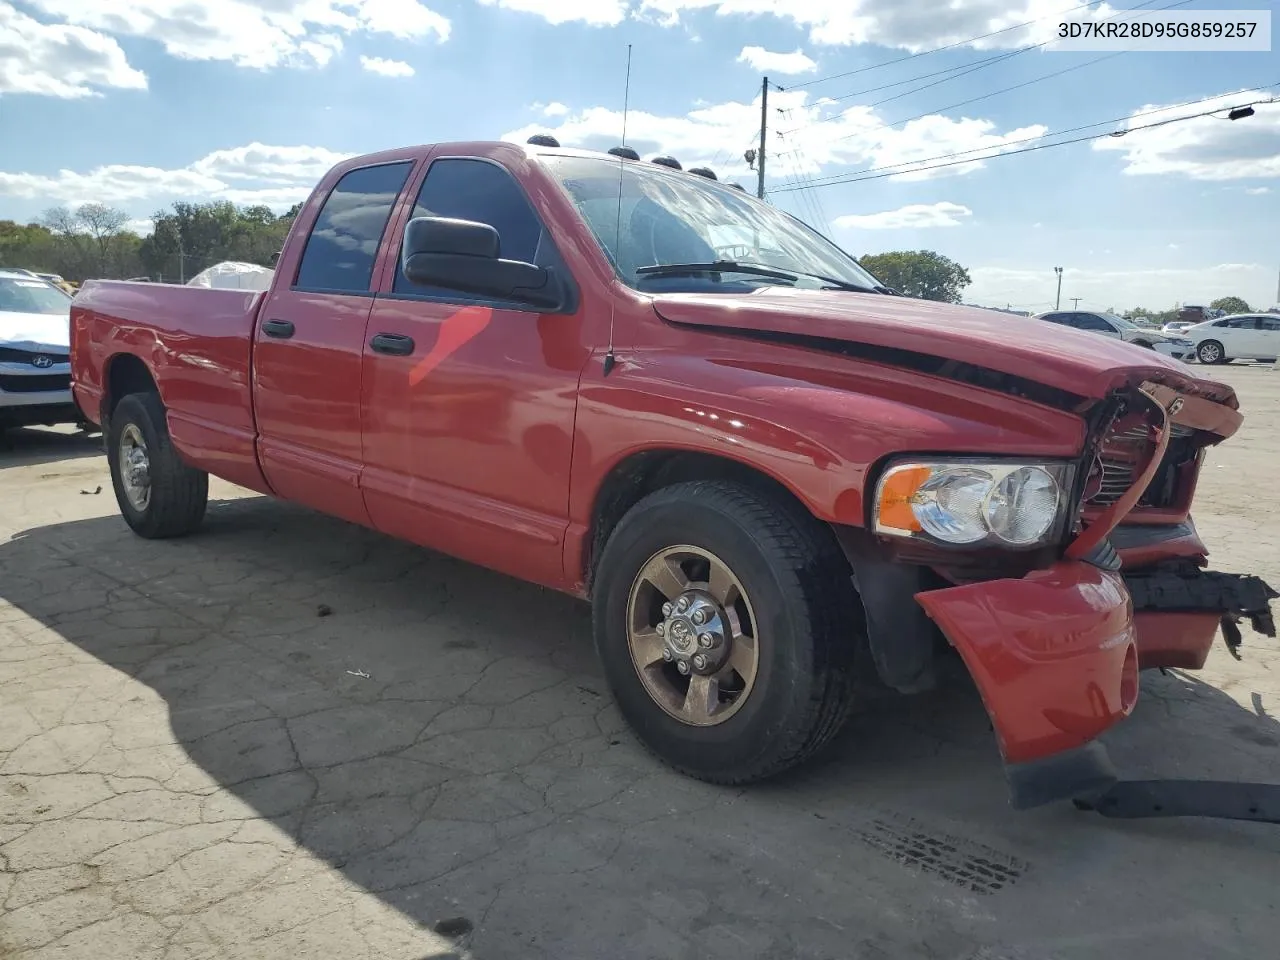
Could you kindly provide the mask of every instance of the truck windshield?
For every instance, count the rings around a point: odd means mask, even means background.
[[[0,276],[0,312],[58,315],[68,315],[72,298],[61,290],[40,279]]]
[[[612,159],[545,154],[540,159],[563,186],[625,283],[639,289],[707,289],[729,291],[779,284],[817,288],[847,287],[882,291],[883,286],[857,264],[852,257],[800,221],[725,184],[660,166]],[[723,269],[709,275],[642,270],[663,264],[748,264],[796,275],[794,279]]]

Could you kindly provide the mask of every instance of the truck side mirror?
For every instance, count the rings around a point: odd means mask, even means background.
[[[562,286],[549,270],[531,263],[501,259],[500,254],[500,238],[497,230],[488,224],[451,218],[421,217],[410,220],[405,229],[401,255],[403,275],[412,283],[547,307],[560,307],[564,298]]]

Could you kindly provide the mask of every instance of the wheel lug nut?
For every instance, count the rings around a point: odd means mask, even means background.
[[[706,613],[701,609],[697,609],[692,613],[691,618],[692,622],[696,625],[701,625],[705,623],[706,619]]]
[[[689,674],[690,670],[689,662],[680,659],[677,663],[677,669],[680,674],[685,675]]]
[[[668,617],[672,614],[674,607],[670,602],[665,602],[662,606],[662,612],[664,617]]]
[[[665,624],[660,622],[655,628],[656,633],[660,636],[665,636],[666,629]]]
[[[673,660],[674,658],[673,652],[668,648],[663,648],[662,655],[664,660],[669,662]]]
[[[683,596],[679,598],[677,605],[677,609],[682,612],[686,611],[690,604],[688,597]]]
[[[703,654],[698,654],[693,657],[692,663],[694,667],[699,670],[702,670],[706,668],[708,663],[707,659]]]
[[[698,640],[699,645],[704,648],[711,648],[714,644],[714,637],[709,633],[703,633],[699,635]]]

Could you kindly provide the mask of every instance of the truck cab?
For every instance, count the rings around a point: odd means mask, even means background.
[[[104,426],[118,505],[132,530],[146,538],[192,534],[203,519],[209,474],[591,601],[596,649],[620,709],[642,740],[673,767],[710,782],[746,784],[806,760],[834,735],[869,689],[921,692],[936,684],[941,661],[956,652],[974,677],[991,717],[1017,806],[1076,796],[1110,775],[1098,736],[1133,711],[1143,668],[1202,665],[1220,627],[1245,619],[1268,631],[1270,589],[1252,577],[1212,573],[1189,513],[1205,449],[1232,436],[1242,420],[1233,391],[1150,349],[995,313],[895,296],[829,239],[729,184],[664,164],[538,143],[447,143],[350,158],[328,173],[299,212],[265,293],[89,281],[71,310],[75,396]]]

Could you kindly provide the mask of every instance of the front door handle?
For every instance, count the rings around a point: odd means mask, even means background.
[[[415,344],[412,338],[401,334],[381,333],[374,336],[370,342],[371,349],[379,353],[398,356],[405,356],[410,355],[414,352]]]
[[[295,332],[295,327],[293,323],[289,321],[271,319],[263,322],[262,327],[263,333],[268,337],[280,339],[287,339],[292,337]]]

